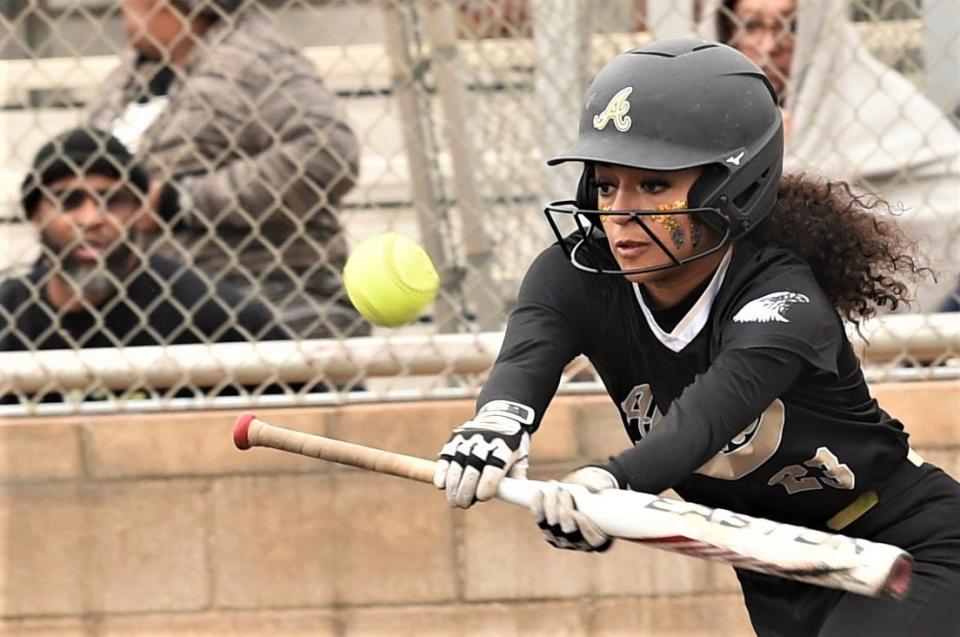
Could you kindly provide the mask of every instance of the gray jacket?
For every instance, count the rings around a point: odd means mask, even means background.
[[[242,13],[238,18],[218,23],[207,32],[183,71],[177,71],[167,93],[169,102],[140,140],[137,151],[153,175],[173,184],[184,194],[180,211],[170,220],[174,241],[163,243],[162,252],[196,263],[216,279],[223,279],[268,299],[298,337],[337,336],[359,322],[343,295],[340,276],[346,255],[346,243],[334,208],[355,182],[358,169],[358,145],[355,135],[343,119],[333,95],[326,90],[315,68],[259,15]],[[146,93],[145,87],[161,67],[157,62],[138,63],[133,51],[109,77],[88,108],[88,123],[112,131],[129,104]],[[330,318],[335,326],[314,324],[319,315]]]

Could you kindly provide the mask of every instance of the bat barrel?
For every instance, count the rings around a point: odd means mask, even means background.
[[[906,597],[912,580],[914,563],[913,559],[908,555],[905,554],[897,558],[890,570],[890,572],[880,591],[880,596],[891,598],[897,600],[901,600]]]

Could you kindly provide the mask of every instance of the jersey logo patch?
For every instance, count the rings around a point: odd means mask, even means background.
[[[603,130],[608,123],[612,121],[619,132],[625,132],[629,130],[632,124],[632,119],[627,115],[631,106],[627,98],[632,93],[633,87],[625,87],[616,93],[610,100],[602,112],[593,117],[593,127],[598,130]]]
[[[769,294],[749,302],[733,316],[733,321],[742,323],[749,322],[763,323],[772,322],[790,322],[784,315],[791,306],[797,303],[809,303],[809,298],[805,295],[799,293],[782,291]]]

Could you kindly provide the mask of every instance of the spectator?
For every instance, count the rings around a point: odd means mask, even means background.
[[[827,0],[714,0],[708,7],[701,35],[730,43],[762,67],[778,91],[787,130],[786,171],[804,170],[839,176],[873,192],[902,210],[902,218],[907,231],[918,241],[940,281],[918,288],[919,310],[934,311],[955,283],[960,264],[960,131],[911,82],[869,54],[847,13],[847,3]]]
[[[151,175],[151,198],[157,202],[160,219],[145,219],[143,227],[164,232],[158,250],[190,260],[215,278],[241,287],[248,297],[265,297],[273,305],[283,326],[292,336],[304,338],[366,334],[369,328],[350,305],[342,289],[341,272],[348,249],[335,210],[344,194],[355,184],[358,156],[357,141],[311,63],[274,30],[252,2],[244,11],[244,0],[122,0],[126,31],[132,48],[87,108],[88,122],[99,128],[111,131],[141,157]]]
[[[238,291],[223,284],[215,286],[194,270],[160,256],[142,259],[136,245],[137,221],[148,187],[148,175],[122,143],[107,133],[89,127],[66,131],[42,146],[22,186],[21,200],[24,213],[38,230],[42,255],[26,276],[9,278],[0,285],[0,351],[193,343],[281,338],[267,309],[257,302],[244,302]]]

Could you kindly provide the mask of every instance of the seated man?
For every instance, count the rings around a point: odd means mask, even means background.
[[[203,271],[270,305],[283,329],[293,338],[324,338],[367,335],[370,328],[351,305],[343,289],[341,275],[348,249],[339,214],[342,198],[355,184],[358,168],[358,139],[314,65],[291,44],[289,36],[276,30],[263,4],[236,0],[123,0],[119,5],[130,47],[86,108],[85,123],[112,132],[141,158],[151,177],[151,195],[157,203],[140,221],[145,240],[160,240],[154,247],[177,260],[190,262]]]
[[[118,139],[94,128],[76,128],[62,133],[40,149],[22,186],[21,201],[25,215],[39,231],[42,253],[30,272],[4,281],[0,287],[0,351],[175,344],[283,338],[271,328],[272,315],[257,301],[242,304],[242,296],[232,288],[213,284],[190,267],[158,256],[143,258],[137,247],[136,219],[143,211],[149,184],[148,174]]]

